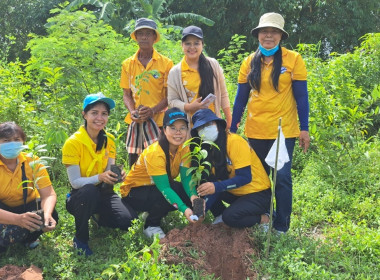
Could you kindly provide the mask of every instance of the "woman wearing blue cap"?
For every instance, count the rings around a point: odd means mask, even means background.
[[[192,137],[200,137],[204,140],[215,142],[219,149],[205,143],[201,146],[208,151],[208,155],[206,159],[212,165],[209,167],[209,175],[203,175],[201,183],[203,182],[197,189],[198,195],[206,197],[206,210],[210,209],[213,214],[216,218],[214,223],[223,222],[229,226],[239,228],[250,227],[256,224],[265,223],[269,223],[269,218],[265,213],[269,212],[271,195],[269,178],[256,154],[249,146],[248,142],[243,138],[237,134],[226,132],[226,122],[218,117],[209,109],[201,109],[193,115],[192,120],[194,125],[191,131]],[[230,205],[227,209],[222,201],[229,203]],[[192,166],[196,166],[196,162],[192,162]],[[199,141],[199,138],[195,138],[195,141]]]
[[[165,112],[163,123],[163,133],[161,133],[159,140],[146,148],[132,167],[120,189],[124,202],[132,206],[135,210],[140,212],[144,211],[148,212],[144,227],[144,233],[147,237],[151,237],[157,234],[159,238],[163,238],[165,234],[160,226],[161,219],[168,214],[169,211],[180,210],[190,222],[194,221],[190,218],[193,214],[190,201],[197,197],[195,189],[189,187],[191,176],[187,174],[189,162],[185,156],[189,151],[188,147],[183,148],[183,144],[187,138],[188,132],[188,124],[187,115],[177,108],[171,108]],[[173,180],[180,174],[181,178],[181,183]]]
[[[113,185],[118,182],[117,175],[110,170],[110,165],[115,164],[116,152],[115,145],[112,135],[106,133],[104,129],[107,123],[110,112],[115,106],[115,102],[111,99],[106,97],[101,93],[87,95],[84,100],[83,111],[84,125],[65,142],[62,151],[62,162],[66,166],[69,179],[72,189],[66,201],[66,207],[69,213],[75,217],[76,233],[73,242],[74,248],[78,249],[78,254],[85,254],[87,257],[93,253],[88,245],[89,235],[88,221],[93,214],[99,214],[99,225],[126,230],[131,224],[131,220],[137,217],[136,212],[126,204],[123,204],[120,197],[113,190]],[[120,175],[125,179],[125,173],[123,170]]]
[[[196,26],[187,26],[182,33],[182,48],[185,55],[181,62],[174,66],[170,71],[168,77],[168,101],[169,107],[176,107],[187,113],[189,117],[189,122],[191,117],[197,110],[207,108],[211,109],[220,118],[222,108],[227,121],[227,128],[229,128],[232,120],[229,98],[222,69],[219,64],[214,58],[206,57],[203,53],[203,33],[202,29]],[[210,94],[213,94],[213,98],[209,100]]]

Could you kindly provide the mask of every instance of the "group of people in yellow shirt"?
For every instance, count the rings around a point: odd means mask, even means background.
[[[111,110],[116,106],[115,102],[101,93],[87,95],[83,103],[84,124],[65,143],[62,150],[62,162],[66,167],[71,189],[66,200],[67,211],[74,216],[76,232],[73,241],[74,248],[78,249],[78,254],[89,256],[93,253],[89,246],[89,221],[96,214],[99,225],[114,228],[127,229],[140,212],[147,212],[143,233],[149,237],[157,234],[162,239],[165,235],[160,226],[161,219],[171,211],[180,210],[191,224],[198,221],[193,212],[193,201],[201,196],[205,201],[205,211],[210,210],[215,218],[214,223],[224,222],[228,226],[240,228],[250,227],[256,224],[268,224],[271,195],[269,175],[270,169],[265,162],[265,158],[276,137],[278,118],[282,118],[284,134],[290,159],[292,155],[296,137],[305,153],[309,147],[308,120],[309,111],[305,64],[299,54],[280,46],[281,40],[287,38],[283,17],[275,12],[262,15],[258,26],[250,31],[259,41],[259,48],[243,61],[238,78],[238,89],[232,114],[222,69],[216,60],[203,55],[203,32],[198,26],[187,26],[182,33],[183,59],[174,67],[171,60],[157,52],[152,45],[161,39],[154,20],[144,18],[138,19],[131,37],[139,44],[139,51],[122,63],[121,82],[124,104],[129,112],[125,120],[128,125],[126,144],[130,168],[127,175],[123,169],[118,175],[111,167],[116,163],[115,141],[105,130]],[[25,193],[24,188],[16,188],[27,178],[35,178],[28,163],[32,160],[21,152],[26,137],[21,128],[10,122],[0,124],[0,227],[0,251],[18,241],[33,247],[43,231],[54,229],[59,218],[54,209],[56,197],[45,169],[41,168],[39,176],[44,176],[45,180],[38,182],[38,188]],[[273,226],[277,232],[284,233],[289,229],[292,199],[291,160],[278,173],[276,189],[276,213]],[[192,187],[191,172],[199,163],[191,159],[189,151],[194,151],[195,145],[183,146],[184,142],[191,137],[207,151],[206,166],[199,186]],[[235,133],[248,103],[245,130],[248,141]],[[44,212],[44,220],[30,211],[34,210],[36,203],[31,203],[40,196],[40,204]],[[113,185],[121,181],[121,197],[113,191]],[[38,229],[42,223],[46,227]]]

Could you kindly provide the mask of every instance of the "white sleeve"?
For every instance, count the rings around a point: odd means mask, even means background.
[[[74,189],[78,189],[82,187],[87,184],[93,184],[95,185],[101,182],[99,180],[99,175],[95,175],[91,177],[81,177],[79,165],[71,165],[67,167],[67,172],[70,184]]]

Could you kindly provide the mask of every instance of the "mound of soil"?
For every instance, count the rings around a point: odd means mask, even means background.
[[[41,269],[33,265],[29,268],[16,266],[12,265],[5,265],[4,267],[0,268],[0,279],[5,280],[42,280],[43,278]]]
[[[256,273],[251,269],[252,265],[252,255],[257,253],[253,247],[253,243],[246,229],[237,229],[231,228],[222,223],[217,225],[201,224],[190,224],[182,230],[178,229],[172,230],[159,242],[164,245],[159,256],[170,264],[175,264],[182,263],[193,266],[195,270],[203,270],[208,274],[212,274],[224,280],[229,280],[256,279]]]

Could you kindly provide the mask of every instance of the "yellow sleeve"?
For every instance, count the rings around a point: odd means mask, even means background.
[[[236,134],[230,134],[229,138],[228,139],[228,145],[227,154],[232,163],[233,166],[235,170],[241,168],[246,167],[251,165],[251,151],[248,143],[245,139],[240,136]]]
[[[121,76],[120,85],[121,88],[130,89],[130,73],[128,73],[129,66],[130,62],[130,60],[126,59],[122,64]]]
[[[70,138],[68,139],[67,139],[62,149],[62,163],[66,165],[79,165],[80,161],[80,143]]]
[[[301,80],[303,81],[307,79],[307,72],[306,67],[304,61],[299,53],[296,53],[295,63],[294,68],[292,74],[292,80]]]
[[[169,72],[173,66],[174,65],[172,61],[173,60],[168,59],[170,60],[168,61],[164,76],[164,86],[162,87],[167,88],[167,80]]]
[[[241,65],[238,78],[238,83],[247,83],[247,77],[249,73],[251,70],[251,60],[253,59],[254,55],[254,53],[245,58]]]
[[[116,157],[116,146],[114,141],[114,137],[111,134],[107,133],[108,141],[108,143],[109,157],[115,159]]]
[[[167,174],[166,167],[166,157],[163,151],[161,150],[156,149],[152,149],[151,151],[147,153],[144,159],[148,175],[151,176],[158,176]]]

